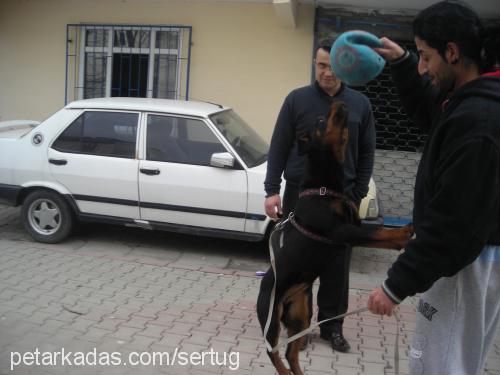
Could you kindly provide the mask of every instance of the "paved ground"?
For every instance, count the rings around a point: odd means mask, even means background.
[[[86,226],[61,245],[48,245],[32,242],[20,226],[18,210],[0,205],[0,374],[274,374],[266,355],[254,309],[260,279],[255,276],[255,271],[267,268],[266,251],[259,246],[233,241],[217,240],[105,226]],[[350,354],[334,353],[315,331],[307,350],[301,354],[301,361],[307,375],[324,374],[354,375],[394,374],[394,346],[397,329],[394,318],[382,318],[366,313],[346,318],[345,333],[353,348]],[[381,281],[389,264],[396,254],[388,251],[356,248],[353,254],[350,297],[350,309],[364,306],[369,290]],[[408,374],[408,348],[411,338],[415,315],[413,307],[416,299],[408,299],[400,308],[400,374]],[[171,362],[175,354],[178,365],[133,365],[141,352],[144,362],[150,361],[153,352],[167,352]],[[486,368],[486,374],[500,375],[500,336],[489,356]],[[25,356],[25,360],[46,365],[18,365],[11,371],[11,358],[16,362],[25,352],[35,352],[32,357]],[[65,365],[50,366],[54,353],[64,350],[66,355]],[[183,365],[189,354],[196,365]],[[92,364],[76,366],[85,359]],[[58,364],[63,360],[59,352]]]

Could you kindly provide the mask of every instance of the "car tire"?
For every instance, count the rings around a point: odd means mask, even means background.
[[[25,228],[32,238],[39,242],[48,243],[58,243],[65,239],[71,232],[74,222],[73,214],[68,204],[62,196],[54,192],[43,190],[38,190],[29,194],[25,199],[22,206],[22,221]]]

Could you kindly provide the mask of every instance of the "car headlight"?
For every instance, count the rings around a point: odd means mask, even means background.
[[[377,199],[370,199],[368,203],[367,214],[367,218],[377,218],[379,213],[379,208]]]

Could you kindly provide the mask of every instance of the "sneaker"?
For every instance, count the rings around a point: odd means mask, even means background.
[[[325,332],[321,332],[320,336],[322,339],[330,341],[333,350],[340,352],[347,352],[350,350],[350,346],[348,342],[344,337],[342,333],[335,332],[329,333]]]

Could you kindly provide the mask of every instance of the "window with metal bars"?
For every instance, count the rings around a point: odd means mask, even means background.
[[[66,81],[66,102],[81,99],[116,96],[125,97],[148,97],[153,98],[188,99],[191,35],[191,27],[187,26],[105,25],[73,24],[67,26]]]

